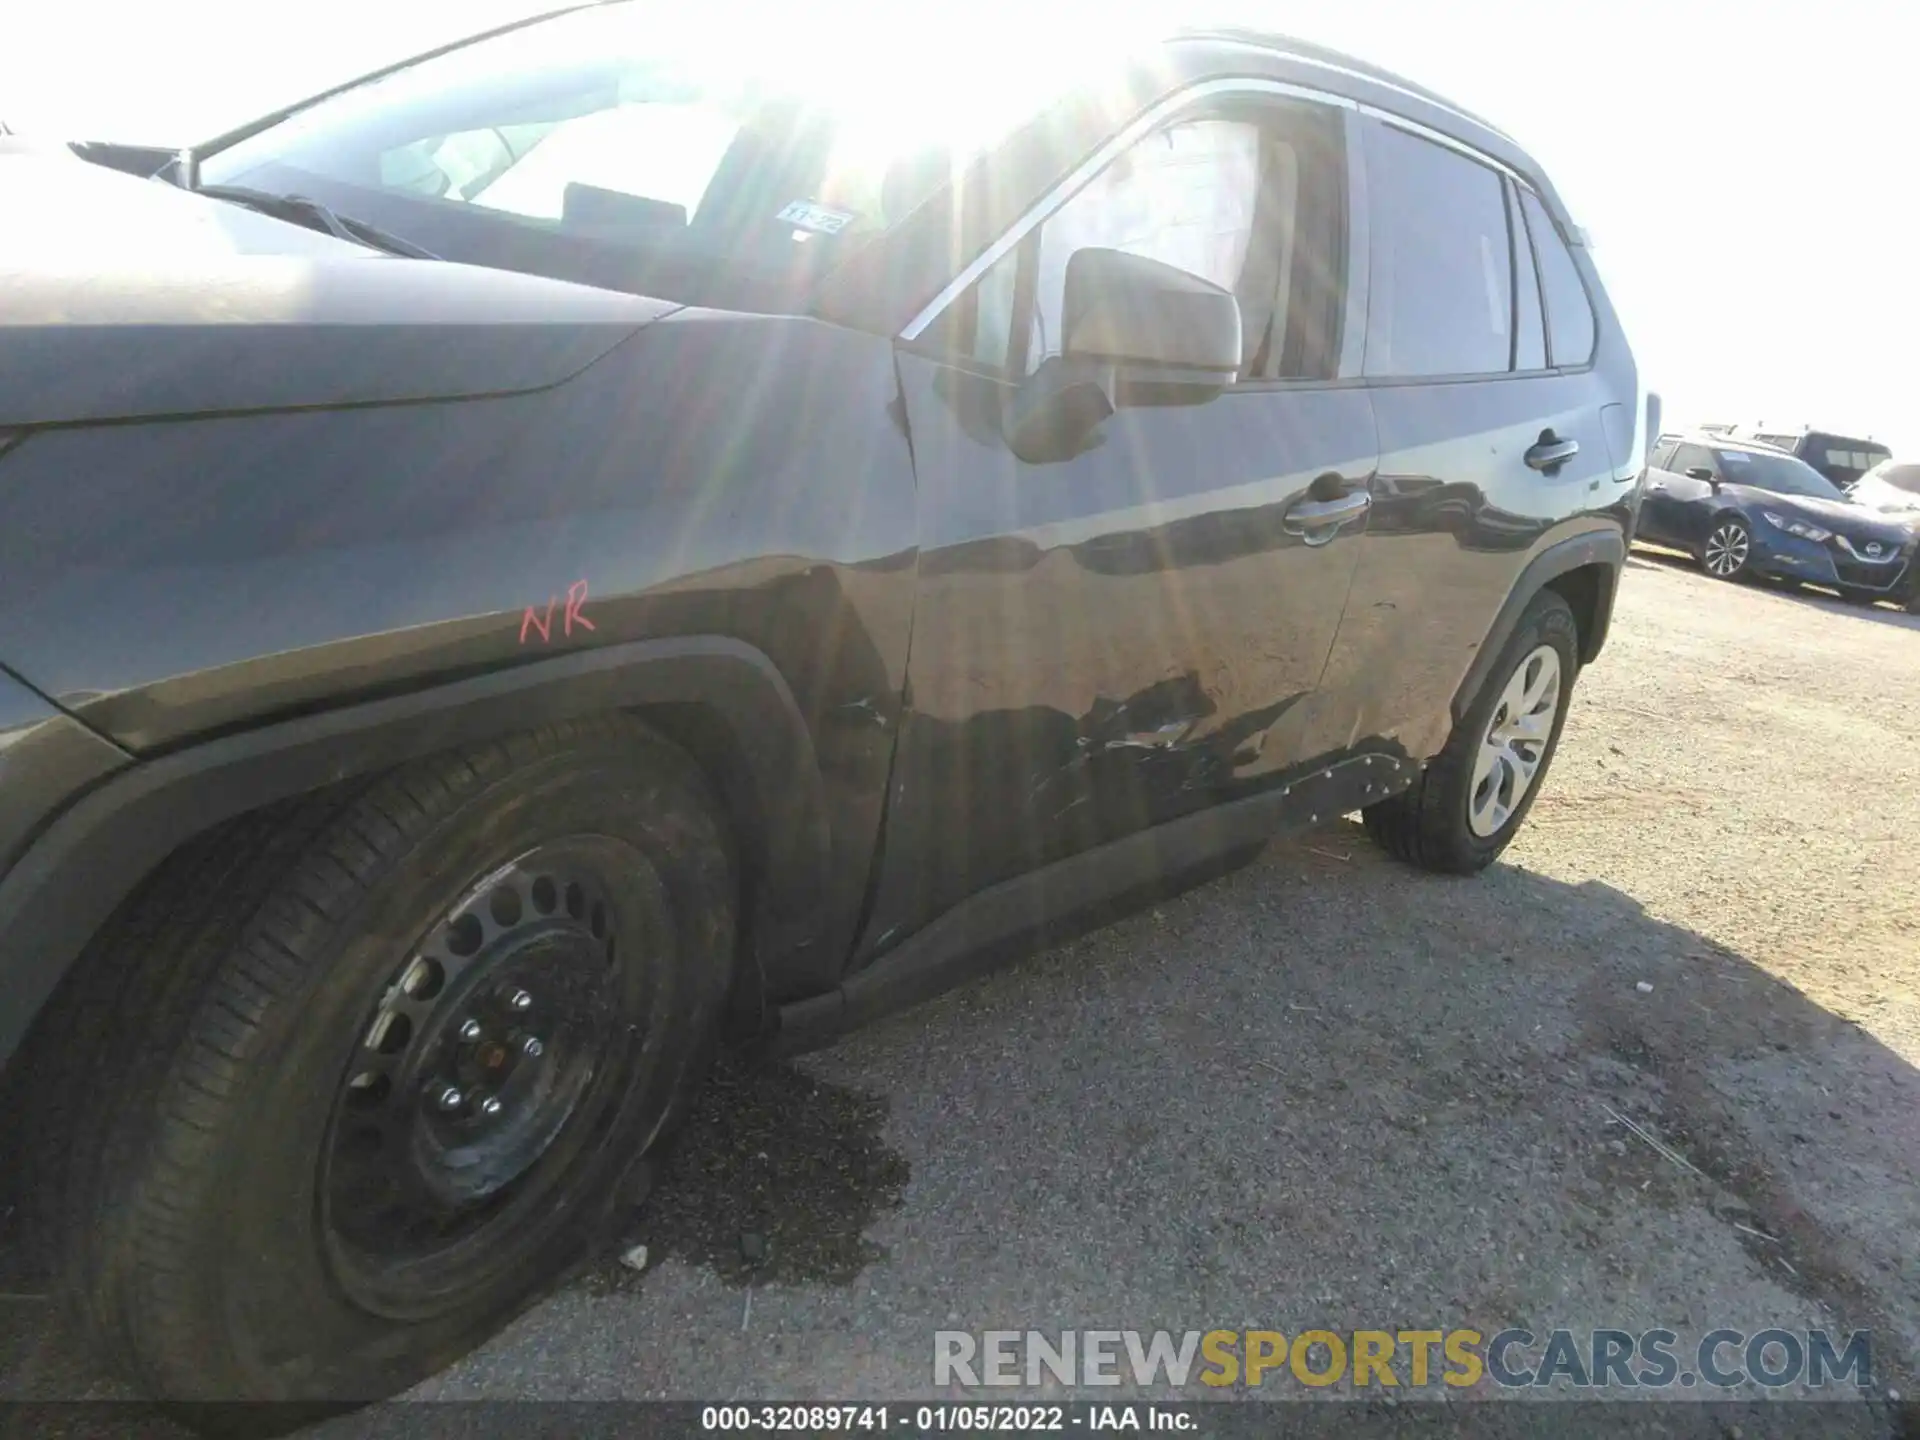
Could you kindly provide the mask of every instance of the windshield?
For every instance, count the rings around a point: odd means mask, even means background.
[[[1715,452],[1721,474],[1730,483],[1745,485],[1780,494],[1841,501],[1846,498],[1840,489],[1804,462],[1788,455],[1774,455],[1736,450],[1720,449]]]
[[[306,195],[446,256],[694,301],[738,299],[740,285],[803,283],[835,258],[889,228],[948,181],[955,167],[1031,113],[1045,95],[1044,72],[922,65],[914,49],[887,35],[885,20],[864,27],[857,43],[801,13],[702,4],[691,18],[681,6],[637,1],[564,14],[455,50],[336,96],[202,161],[201,182]]]

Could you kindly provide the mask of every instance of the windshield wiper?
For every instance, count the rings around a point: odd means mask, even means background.
[[[300,195],[280,195],[251,187],[215,184],[198,186],[190,192],[237,204],[294,223],[329,233],[336,237],[402,257],[437,261],[442,257],[367,222],[343,216],[321,202]]]

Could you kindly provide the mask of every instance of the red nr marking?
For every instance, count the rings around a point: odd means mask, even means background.
[[[584,613],[583,607],[588,595],[588,582],[583,579],[573,583],[568,589],[563,614],[563,636],[570,637],[576,624],[589,632],[598,629]],[[551,643],[551,631],[555,608],[560,604],[558,595],[548,599],[544,612],[530,606],[525,609],[519,635],[519,644],[527,645],[530,632],[536,633],[543,644]]]
[[[567,602],[564,618],[564,633],[570,636],[576,622],[588,631],[593,631],[597,628],[585,615],[582,609],[588,593],[588,582],[584,579],[574,582],[567,592]]]

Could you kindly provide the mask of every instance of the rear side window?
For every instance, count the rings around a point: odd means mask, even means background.
[[[1372,256],[1365,374],[1370,377],[1420,377],[1507,372],[1511,361],[1513,272],[1503,184],[1499,173],[1456,152],[1382,123],[1368,127],[1367,154]]]
[[[1568,246],[1537,197],[1530,191],[1522,190],[1522,202],[1538,260],[1546,307],[1551,363],[1560,367],[1585,365],[1591,361],[1595,347],[1596,325],[1590,299]]]
[[[1515,285],[1515,344],[1513,368],[1517,371],[1538,371],[1547,367],[1546,341],[1538,276],[1533,253],[1524,223],[1519,217],[1516,188],[1510,182],[1506,187],[1509,204],[1509,220],[1516,266]]]

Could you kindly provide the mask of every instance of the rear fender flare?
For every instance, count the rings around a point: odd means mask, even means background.
[[[1558,542],[1540,551],[1522,570],[1480,646],[1452,701],[1451,712],[1456,724],[1471,706],[1530,601],[1555,579],[1586,566],[1601,565],[1606,575],[1596,609],[1598,621],[1592,634],[1582,634],[1583,664],[1595,658],[1605,641],[1618,577],[1626,556],[1626,541],[1621,531],[1609,528],[1580,534]]]
[[[724,727],[730,763],[711,777],[729,809],[757,906],[782,935],[803,936],[816,927],[829,853],[824,787],[810,734],[789,687],[771,660],[755,648],[725,637],[690,637],[615,645],[266,725],[200,743],[136,764],[103,781],[51,823],[0,882],[0,1061],[11,1055],[43,1004],[106,918],[165,857],[194,835],[262,805],[380,771],[432,753],[606,710],[673,707]]]

